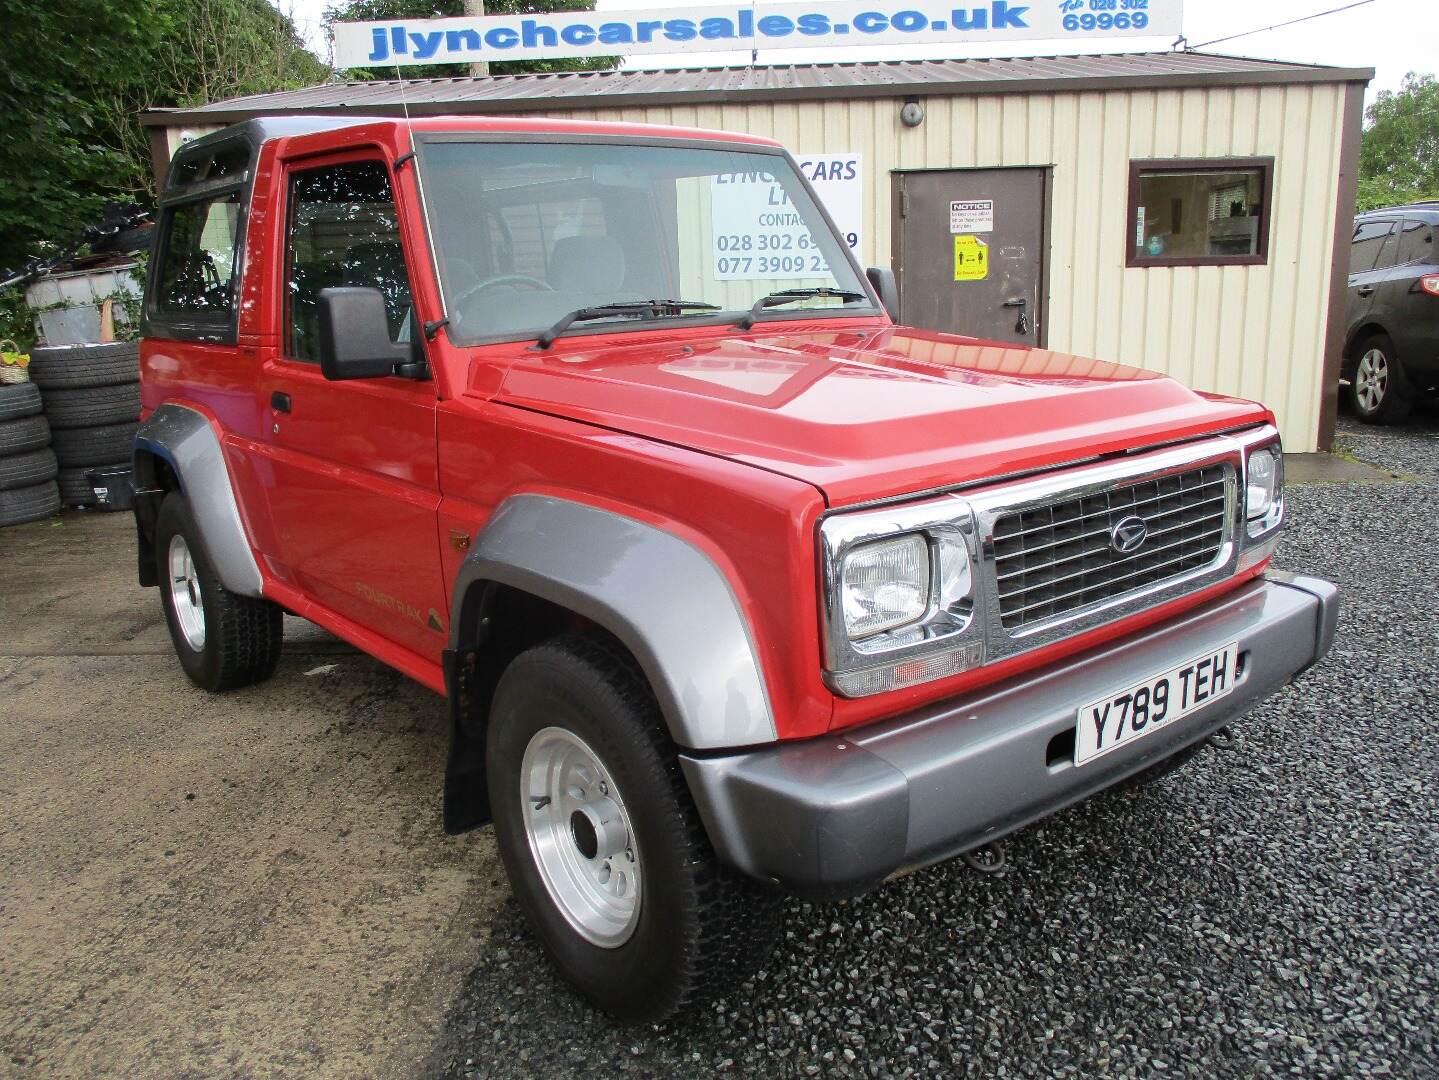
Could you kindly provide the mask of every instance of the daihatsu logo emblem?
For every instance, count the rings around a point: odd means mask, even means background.
[[[1130,554],[1136,552],[1144,543],[1147,537],[1147,524],[1140,516],[1130,515],[1120,520],[1112,529],[1110,535],[1110,545],[1118,554]]]

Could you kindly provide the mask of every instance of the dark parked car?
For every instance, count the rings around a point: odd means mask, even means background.
[[[1404,419],[1418,394],[1432,391],[1439,383],[1439,251],[1434,240],[1439,228],[1438,200],[1367,212],[1355,218],[1348,283],[1348,332],[1343,375],[1348,381],[1348,400],[1360,419],[1373,423],[1389,423]]]

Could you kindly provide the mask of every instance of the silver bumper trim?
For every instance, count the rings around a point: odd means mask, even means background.
[[[722,859],[752,876],[772,880],[804,895],[856,895],[894,875],[971,850],[1110,786],[1228,725],[1323,656],[1333,642],[1338,603],[1336,587],[1318,578],[1272,573],[1196,611],[1040,671],[894,719],[828,737],[722,756],[682,755],[680,760],[711,840]],[[1229,641],[1239,641],[1244,670],[1231,694],[1079,769],[1054,750],[1075,727],[1078,705],[1173,667]]]

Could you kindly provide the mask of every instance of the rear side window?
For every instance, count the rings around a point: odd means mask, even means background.
[[[207,321],[228,322],[233,311],[236,246],[240,209],[238,191],[183,204],[169,209],[156,278],[155,308],[158,313],[173,317],[200,317]]]
[[[289,299],[289,356],[318,363],[318,297],[321,289],[337,286],[364,286],[378,288],[384,296],[391,338],[406,341],[409,329],[411,290],[403,255],[396,212],[385,165],[377,161],[350,163],[294,173],[290,182],[288,295]]]
[[[1399,237],[1397,265],[1426,264],[1434,264],[1435,260],[1432,228],[1429,224],[1415,220],[1405,220]]]
[[[1375,269],[1382,248],[1394,231],[1394,223],[1390,221],[1377,221],[1358,224],[1355,228],[1352,244],[1350,274],[1361,273]]]

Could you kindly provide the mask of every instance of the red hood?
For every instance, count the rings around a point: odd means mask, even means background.
[[[991,343],[922,331],[888,328],[793,330],[752,335],[656,340],[552,352],[527,352],[506,371],[496,399],[731,458],[812,483],[834,506],[936,488],[1177,439],[1265,419],[1267,412],[1253,403],[1203,396],[1158,373],[1051,351]]]

